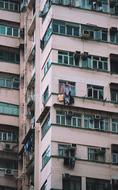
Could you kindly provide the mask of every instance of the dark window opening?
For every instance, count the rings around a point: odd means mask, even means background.
[[[87,190],[110,190],[111,189],[110,185],[110,181],[101,179],[97,179],[87,178],[86,181]]]
[[[63,190],[81,190],[81,177],[71,176],[68,174],[64,174],[63,177]]]
[[[111,73],[118,74],[118,54],[110,54],[110,61]]]

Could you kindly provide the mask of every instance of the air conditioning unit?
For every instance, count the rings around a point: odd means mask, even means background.
[[[13,173],[12,169],[5,169],[5,175],[13,175]]]
[[[75,144],[71,144],[71,148],[75,148],[76,150],[77,145]]]
[[[87,53],[89,52],[84,52],[82,53],[81,54],[81,58],[82,60],[86,60],[87,59],[89,54]]]
[[[65,178],[68,179],[72,176],[69,175],[71,174],[65,173],[63,174],[62,175],[62,176],[65,180]]]
[[[90,35],[90,31],[86,30],[83,30],[82,33],[81,38],[86,39],[90,39],[91,37]]]
[[[101,153],[102,152],[105,152],[105,148],[101,147],[103,148],[100,148]]]
[[[95,119],[101,120],[100,119],[102,118],[101,115],[99,115],[95,114]]]
[[[7,144],[9,143],[5,144],[4,150],[9,151],[13,150],[12,149],[12,148],[11,144]]]
[[[71,111],[66,111],[65,113],[67,117],[72,117],[73,116],[73,112]]]

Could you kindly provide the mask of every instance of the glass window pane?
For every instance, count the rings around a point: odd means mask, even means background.
[[[7,27],[7,35],[12,35],[12,28],[11,27]]]
[[[60,32],[61,34],[65,34],[65,26],[61,25],[60,26]]]
[[[67,35],[72,35],[72,26],[67,25]]]
[[[4,2],[1,1],[0,4],[0,8],[4,8]]]
[[[0,25],[0,34],[4,34],[5,36],[5,26]]]
[[[5,2],[5,9],[9,10],[8,9],[9,5],[8,2]]]
[[[79,36],[79,27],[73,27],[74,31],[74,36]]]
[[[14,36],[18,37],[18,28],[13,28],[13,36]]]

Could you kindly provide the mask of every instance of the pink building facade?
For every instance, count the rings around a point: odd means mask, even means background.
[[[0,188],[3,190],[94,190],[118,190],[118,78],[118,4],[117,0],[33,0],[22,0],[21,2],[15,1],[0,1],[0,14],[1,18],[0,29],[0,92],[0,149],[1,153],[0,160]]]

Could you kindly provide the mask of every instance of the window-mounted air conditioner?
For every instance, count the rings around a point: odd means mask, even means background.
[[[65,113],[67,118],[68,117],[72,117],[73,116],[73,112],[71,111],[67,111]]]
[[[63,176],[63,178],[69,179],[70,178],[70,174],[66,173],[65,173],[61,176]]]
[[[12,148],[11,144],[7,144],[9,143],[5,144],[4,150],[9,151],[13,150],[12,149]]]
[[[13,175],[13,173],[12,169],[6,169],[5,171],[5,175]]]
[[[100,120],[102,118],[101,115],[98,115],[96,113],[94,118]]]
[[[83,30],[81,36],[82,39],[90,39],[91,35],[90,37],[90,31],[86,30]]]

